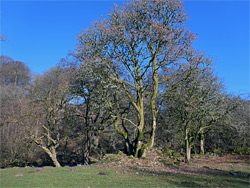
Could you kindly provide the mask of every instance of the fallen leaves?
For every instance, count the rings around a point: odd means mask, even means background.
[[[147,158],[143,159],[134,158],[133,156],[128,156],[122,153],[114,154],[110,154],[106,156],[104,160],[100,164],[100,168],[118,168],[122,169],[119,172],[123,174],[130,173],[137,175],[140,174],[144,175],[149,173],[153,175],[166,174],[170,173],[171,174],[181,173],[184,174],[193,174],[198,176],[202,174],[208,174],[219,175],[228,174],[228,172],[222,169],[218,166],[215,168],[211,167],[210,164],[218,164],[222,166],[225,164],[229,165],[229,167],[232,162],[232,165],[245,165],[236,161],[240,161],[249,159],[249,156],[232,156],[216,157],[204,156],[198,159],[192,159],[192,164],[188,165],[182,162],[178,165],[174,164],[167,158],[162,155],[162,150],[152,149],[149,153]],[[118,170],[116,172],[118,175]]]

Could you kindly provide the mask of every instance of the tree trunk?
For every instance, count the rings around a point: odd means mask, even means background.
[[[88,165],[89,163],[89,155],[91,147],[91,142],[89,132],[88,130],[87,132],[86,135],[87,133],[87,138],[85,146],[84,145],[85,148],[83,152],[83,163],[84,165]]]
[[[190,164],[191,162],[191,146],[187,140],[186,141],[186,163]]]
[[[187,128],[185,130],[185,135],[186,149],[186,153],[185,160],[186,158],[186,163],[190,164],[191,162],[191,143],[189,141],[189,134],[188,136],[189,132]]]
[[[138,112],[137,116],[138,114],[139,125],[137,129],[138,133],[137,132],[137,136],[135,140],[135,155],[133,155],[137,158],[140,158],[142,154],[143,144],[142,139],[143,141],[144,131],[143,133],[144,123],[144,109],[143,98],[143,94],[139,92],[137,93],[138,97],[138,101],[137,105],[138,107],[137,112]]]
[[[154,84],[152,95],[150,101],[151,105],[152,123],[152,127],[151,131],[150,138],[147,144],[145,144],[143,149],[141,157],[146,157],[149,151],[153,146],[154,145],[155,133],[157,123],[156,119],[157,115],[156,103],[156,99],[158,92],[158,87],[159,83],[158,76],[159,78],[158,71],[158,70],[156,66],[156,60],[155,57],[152,63],[153,76]]]
[[[140,158],[142,154],[143,142],[142,143],[143,134],[144,134],[142,130],[138,129],[138,134],[136,139],[135,140],[135,151],[134,155],[136,158]]]
[[[200,154],[203,155],[204,155],[205,151],[204,149],[205,137],[204,132],[201,132],[200,135]]]
[[[127,155],[133,155],[133,147],[130,142],[127,136],[125,139],[125,151]]]
[[[58,162],[57,157],[56,151],[54,146],[51,147],[51,149],[46,148],[48,147],[42,146],[41,147],[49,156],[53,162],[53,163],[55,166],[56,167],[61,167],[60,163]]]
[[[152,123],[153,124],[152,127],[152,131],[151,133],[149,142],[146,144],[145,145],[143,149],[141,157],[147,157],[147,155],[151,148],[153,147],[154,143],[155,136],[156,124],[156,118],[154,115]]]

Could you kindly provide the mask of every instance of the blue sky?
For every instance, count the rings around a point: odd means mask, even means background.
[[[67,53],[75,49],[77,41],[77,35],[81,29],[87,28],[91,22],[108,13],[114,2],[121,3],[121,1],[88,1],[84,0],[80,1],[19,1],[1,0],[1,32],[7,36],[7,42],[1,44],[1,55],[6,55],[11,57],[16,60],[23,61],[31,68],[32,72],[40,74],[54,66],[58,63],[60,59],[66,57]],[[224,81],[229,93],[237,94],[244,93],[249,93],[249,87],[250,83],[249,72],[249,1],[184,1],[185,7],[190,19],[186,25],[189,30],[198,34],[198,39],[193,45],[201,51],[205,51],[208,55],[214,59],[215,70]]]

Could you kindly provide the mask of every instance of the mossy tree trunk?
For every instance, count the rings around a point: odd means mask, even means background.
[[[44,147],[46,146],[41,146],[42,149],[48,154],[52,161],[56,168],[57,167],[61,167],[61,166],[57,159],[56,148],[56,146],[51,146],[50,148]]]
[[[185,127],[185,148],[186,152],[185,159],[186,163],[190,164],[191,162],[191,152],[192,146],[191,139],[189,133],[190,135],[189,128],[187,127]]]
[[[186,156],[185,160],[186,158],[186,163],[190,164],[191,162],[191,146],[187,138],[186,143]]]
[[[126,152],[128,155],[132,155],[139,158],[142,154],[144,147],[143,141],[143,137],[145,133],[143,130],[144,128],[144,110],[143,97],[144,99],[143,93],[139,92],[141,90],[139,89],[138,88],[137,97],[137,101],[134,101],[130,95],[128,94],[130,97],[130,102],[135,108],[137,112],[137,117],[138,123],[137,125],[132,122],[131,122],[135,128],[134,131],[135,138],[132,140],[130,140],[129,135],[129,133],[126,127],[126,124],[128,120],[127,117],[129,110],[128,108],[121,112],[121,108],[120,103],[122,100],[122,96],[117,92],[119,91],[115,91],[115,99],[114,103],[111,102],[110,98],[106,98],[109,104],[113,104],[115,105],[110,106],[110,113],[113,120],[115,129],[117,133],[123,137],[125,142],[125,147]],[[113,112],[115,107],[117,111],[115,115]],[[140,83],[141,82],[137,83],[137,87],[141,87]],[[117,127],[120,122],[121,124],[121,128]],[[122,86],[125,90],[127,89],[125,85]],[[108,95],[107,92],[106,90],[106,95]]]
[[[157,123],[157,115],[159,108],[157,111],[156,104],[156,100],[158,92],[159,82],[159,71],[157,68],[157,63],[155,58],[154,57],[152,60],[152,65],[153,79],[154,85],[150,101],[151,106],[152,122],[152,126],[150,134],[150,138],[148,142],[149,143],[146,143],[143,149],[141,157],[146,157],[150,149],[154,146],[155,134]],[[155,57],[155,55],[153,56]]]
[[[36,144],[46,152],[49,156],[56,168],[57,167],[61,167],[61,166],[57,159],[57,154],[56,149],[60,146],[59,141],[57,141],[52,138],[51,137],[49,130],[46,135],[46,139],[43,137],[37,138],[33,138],[34,143]],[[59,132],[57,137],[59,138]],[[46,145],[45,143],[46,140]]]
[[[203,155],[205,154],[204,146],[205,142],[205,135],[203,131],[200,133],[200,154]]]

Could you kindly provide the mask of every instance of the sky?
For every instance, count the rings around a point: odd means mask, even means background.
[[[14,1],[10,0],[1,0],[0,13],[1,33],[7,36],[7,42],[1,42],[1,55],[6,55],[16,60],[24,62],[30,68],[33,73],[41,74],[54,66],[71,51],[76,50],[77,39],[77,35],[83,30],[90,26],[91,22],[108,14],[114,3],[121,4],[122,1],[101,0],[101,1],[80,0],[76,1],[52,1],[48,0],[40,1],[32,0],[24,1],[18,0]],[[194,44],[195,48],[202,52],[206,52],[207,56],[213,58],[215,70],[219,77],[223,80],[228,92],[235,95],[250,93],[249,58],[249,15],[250,3],[248,0],[238,1],[227,1],[223,0],[219,1],[212,0],[208,1],[190,0],[186,0],[184,3],[186,11],[190,17],[185,26],[192,32],[197,33],[198,37]]]

